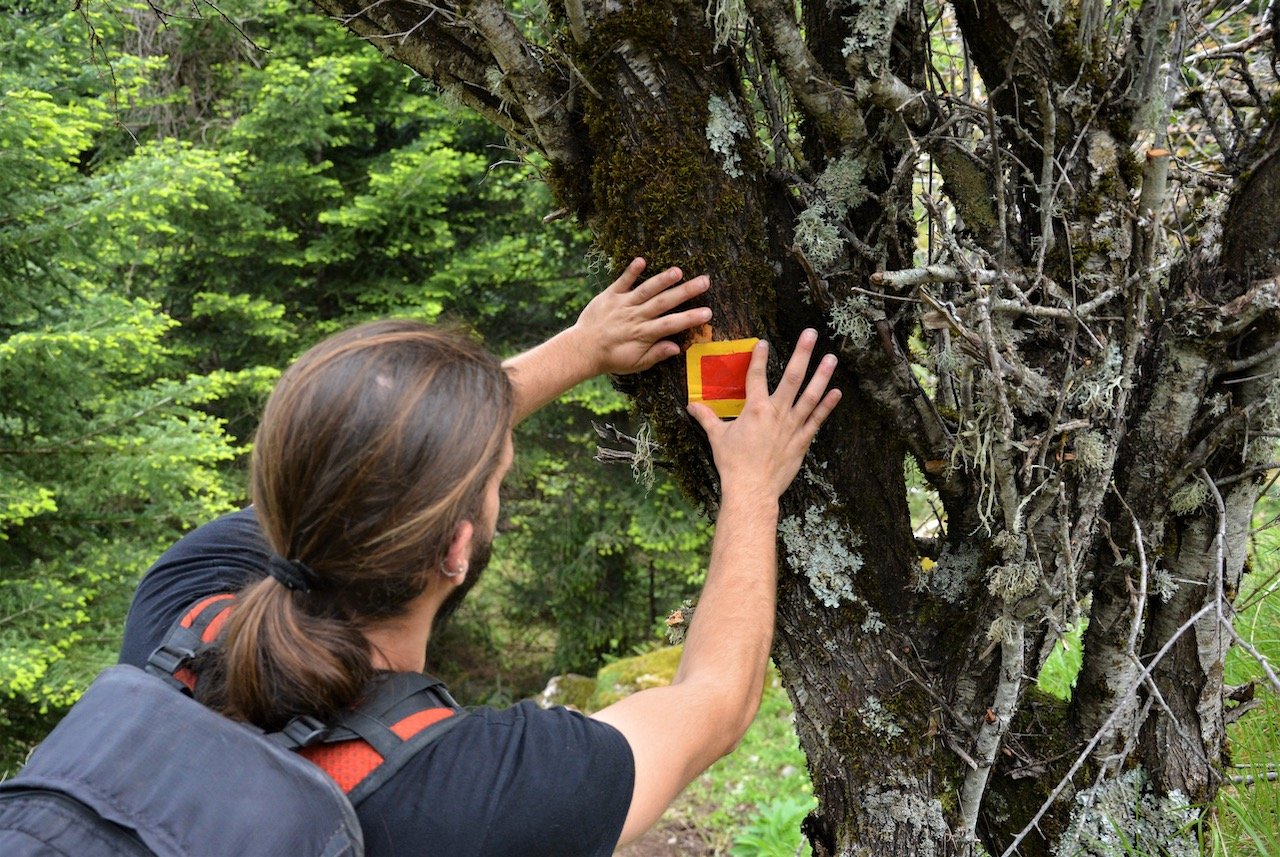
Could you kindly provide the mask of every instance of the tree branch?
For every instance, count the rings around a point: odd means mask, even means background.
[[[867,132],[859,105],[824,73],[817,60],[807,48],[800,28],[794,17],[791,4],[773,2],[773,0],[744,0],[761,33],[766,49],[777,64],[806,116],[814,121],[824,136],[830,139],[837,150],[861,143],[867,138]]]
[[[1035,829],[1045,814],[1056,802],[1058,798],[1104,737],[1109,734],[1114,722],[1128,706],[1123,704],[1116,704],[1110,715],[1094,734],[1073,763],[1033,816],[1002,853],[1000,857],[1015,857],[1018,847],[1030,832]],[[1142,669],[1138,677],[1126,687],[1118,702],[1125,703],[1150,676],[1152,671],[1164,658],[1176,642],[1197,622],[1215,608],[1212,604],[1206,604],[1183,623],[1175,633]]]
[[[500,70],[492,52],[474,32],[457,24],[458,12],[455,4],[433,4],[428,7],[404,0],[314,0],[316,6],[392,59],[409,67],[529,147],[537,148],[534,130],[526,117],[512,113],[510,106],[488,88],[486,81]]]
[[[480,0],[467,17],[488,46],[540,144],[540,150],[551,161],[564,169],[572,169],[583,161],[582,150],[571,125],[571,101],[567,75],[554,79],[535,58],[531,48],[509,16],[504,6],[496,0]]]

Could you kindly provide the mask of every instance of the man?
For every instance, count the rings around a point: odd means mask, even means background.
[[[680,352],[669,337],[710,320],[708,308],[672,311],[709,288],[706,276],[686,281],[675,267],[635,284],[645,266],[638,258],[564,332],[499,367],[465,339],[411,324],[385,322],[341,334],[313,348],[285,373],[268,403],[254,448],[253,507],[201,528],[167,552],[143,579],[129,616],[121,661],[141,665],[189,604],[215,593],[240,590],[211,677],[201,699],[229,716],[272,729],[296,713],[325,717],[350,705],[381,674],[422,671],[433,622],[473,585],[483,567],[498,516],[499,487],[513,457],[509,426],[594,374],[638,372]],[[527,702],[502,711],[479,709],[357,807],[369,854],[605,854],[641,835],[692,779],[735,746],[755,716],[772,639],[779,498],[796,474],[813,437],[840,397],[827,389],[836,361],[827,355],[804,383],[817,334],[804,332],[772,396],[765,378],[768,346],[761,342],[752,354],[743,413],[727,424],[703,404],[689,410],[707,434],[721,479],[722,499],[706,582],[673,684],[637,693],[587,718],[560,709],[544,713]]]

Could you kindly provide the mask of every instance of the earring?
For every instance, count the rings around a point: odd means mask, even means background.
[[[464,576],[468,572],[469,565],[467,560],[462,560],[456,569],[451,571],[442,562],[441,569],[441,573],[445,576],[451,578],[456,578]]]

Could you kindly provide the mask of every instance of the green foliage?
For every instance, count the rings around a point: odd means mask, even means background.
[[[1058,640],[1045,663],[1037,679],[1037,684],[1040,690],[1065,701],[1069,701],[1082,665],[1082,636],[1087,623],[1082,620],[1071,628]]]
[[[759,808],[756,814],[735,838],[730,853],[733,857],[800,857],[812,853],[800,831],[801,824],[806,815],[815,807],[815,802],[811,796],[778,798]]]
[[[1219,857],[1239,855],[1280,855],[1280,782],[1273,778],[1278,765],[1277,749],[1280,745],[1280,698],[1266,689],[1260,665],[1237,646],[1228,653],[1224,681],[1231,686],[1258,680],[1261,705],[1245,714],[1228,729],[1232,781],[1222,787],[1216,805],[1217,824],[1208,829],[1207,852]],[[1246,577],[1235,605],[1238,612],[1235,625],[1241,636],[1269,660],[1274,669],[1280,662],[1280,551],[1280,492],[1274,483],[1256,508],[1251,555],[1251,572]]]
[[[183,531],[245,502],[244,455],[263,399],[283,366],[307,346],[336,329],[384,315],[465,319],[498,353],[512,354],[561,329],[602,283],[583,282],[583,238],[566,225],[541,223],[554,206],[532,163],[504,154],[504,140],[478,119],[458,115],[419,80],[295,0],[226,0],[218,5],[245,35],[209,10],[159,19],[151,3],[99,0],[76,4],[37,0],[0,15],[0,378],[0,734],[0,770],[11,765],[115,654],[131,590],[141,572]],[[658,620],[699,582],[709,532],[665,485],[646,495],[623,468],[604,469],[592,461],[591,419],[623,420],[623,399],[602,382],[577,392],[521,430],[522,468],[511,482],[511,524],[498,545],[490,584],[456,617],[442,675],[459,678],[474,697],[500,702],[528,694],[544,681],[551,661],[585,669],[655,639]]]
[[[126,272],[145,262],[203,199],[227,193],[223,158],[170,142],[143,144],[129,161],[95,163],[96,147],[113,134],[111,98],[136,93],[156,63],[142,60],[118,64],[112,93],[82,68],[87,45],[81,20],[51,6],[0,18],[0,38],[23,59],[0,67],[0,196],[7,202],[0,216],[0,495],[0,719],[8,740],[21,745],[47,728],[49,714],[71,703],[96,670],[113,659],[120,627],[136,575],[173,534],[232,507],[239,492],[224,471],[239,449],[220,419],[205,409],[243,381],[236,373],[192,371],[175,359],[174,320],[158,302],[123,286]]]
[[[508,600],[513,609],[512,622],[537,621],[551,624],[560,632],[553,665],[557,672],[588,671],[606,655],[616,656],[658,639],[657,626],[701,581],[710,539],[710,526],[696,519],[673,486],[663,481],[648,492],[636,483],[629,468],[600,466],[588,458],[596,440],[587,423],[592,414],[567,406],[538,415],[518,432],[517,495],[507,500],[511,529],[504,537],[507,549],[532,573],[510,584]]]
[[[807,811],[815,806],[812,787],[795,731],[793,708],[776,672],[770,671],[758,714],[735,752],[721,759],[689,787],[684,805],[704,808],[704,822],[715,839],[724,841],[725,847],[753,830],[771,847],[790,847],[790,851],[746,850],[744,854],[795,854],[801,843],[799,823]],[[794,825],[788,833],[782,825],[789,818]],[[746,841],[740,846],[749,850],[753,845]]]

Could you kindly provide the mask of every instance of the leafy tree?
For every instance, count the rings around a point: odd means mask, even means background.
[[[827,427],[784,507],[777,659],[791,692],[820,807],[805,823],[815,854],[1073,853],[1129,844],[1139,852],[1191,853],[1191,826],[1220,784],[1228,701],[1244,697],[1221,679],[1251,511],[1280,426],[1277,248],[1280,229],[1280,115],[1276,108],[1277,5],[1137,2],[751,0],[511,3],[318,0],[318,6],[547,159],[546,175],[561,205],[584,222],[614,264],[634,255],[712,275],[717,338],[762,334],[784,344],[814,325],[843,358],[847,399]],[[683,415],[682,367],[670,363],[641,378],[631,391],[689,497],[714,508],[714,474],[699,431]],[[1066,627],[1087,618],[1082,672],[1069,702],[1036,693],[1033,681]],[[942,526],[919,538],[908,507],[904,459],[922,472]]]
[[[136,576],[181,532],[245,501],[242,457],[263,397],[283,365],[307,345],[339,327],[379,315],[466,319],[499,351],[513,352],[558,329],[593,291],[581,278],[583,242],[568,222],[539,223],[554,207],[545,186],[494,159],[515,160],[493,127],[442,102],[423,83],[293,2],[228,2],[202,16],[149,4],[31,2],[0,13],[0,105],[0,401],[0,722],[5,723],[0,769],[20,758],[99,668],[111,662]],[[515,491],[525,515],[561,502],[547,489],[566,467],[590,470],[594,491],[580,491],[573,511],[594,522],[605,505],[631,509],[635,520],[572,561],[572,575],[546,574],[565,558],[517,520],[501,562],[521,603],[497,615],[558,639],[558,662],[583,670],[604,654],[623,653],[652,629],[653,602],[678,603],[703,542],[674,532],[685,508],[658,522],[626,472],[600,472],[587,456],[590,419],[624,420],[625,402],[610,391],[599,391],[522,432],[527,488]],[[536,688],[553,658],[540,649],[529,653],[516,694]],[[632,568],[656,585],[653,599],[643,599]]]
[[[176,145],[146,147],[139,158],[91,171],[85,161],[96,139],[110,134],[110,106],[92,78],[67,59],[67,51],[87,50],[82,34],[69,20],[14,13],[3,20],[3,43],[21,48],[22,63],[0,65],[0,196],[6,203],[0,218],[0,522],[0,719],[7,742],[21,743],[44,731],[47,712],[69,704],[100,666],[112,659],[135,575],[172,533],[229,508],[235,493],[222,470],[238,450],[220,422],[202,408],[238,382],[228,373],[190,373],[176,363],[169,335],[174,323],[153,300],[117,287],[117,273],[137,263],[150,239],[171,230],[183,210],[225,193],[219,159]],[[117,69],[118,92],[137,91],[145,66]]]
[[[562,406],[542,412],[521,429],[522,444],[515,484],[522,486],[506,504],[511,529],[504,537],[504,550],[526,569],[508,584],[504,596],[512,623],[539,622],[558,629],[554,661],[557,671],[594,672],[605,656],[620,654],[655,640],[655,627],[701,583],[710,540],[709,527],[690,510],[671,482],[654,477],[650,483],[643,468],[584,466],[584,452],[600,442],[607,450],[619,445],[614,434],[601,440],[591,426],[603,427],[627,416],[620,396],[601,384],[569,396]]]

